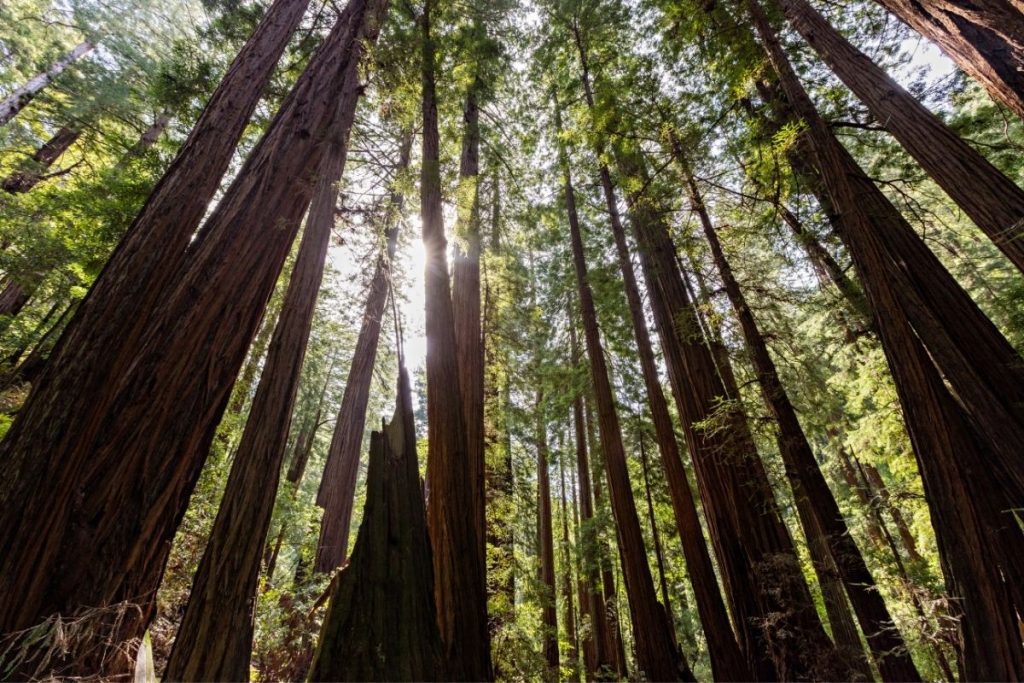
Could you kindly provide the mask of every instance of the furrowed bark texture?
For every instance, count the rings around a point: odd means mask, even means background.
[[[884,681],[912,681],[921,680],[906,645],[894,622],[821,470],[779,376],[764,339],[728,262],[713,224],[682,148],[676,142],[675,153],[686,180],[693,209],[697,212],[715,264],[740,325],[764,400],[778,426],[780,451],[809,544],[815,546],[823,541],[830,559],[820,558],[815,562],[819,575],[826,575],[833,565],[837,569]],[[846,608],[845,600],[840,593],[829,613],[837,645],[845,645],[847,657],[855,662],[853,670],[870,678],[870,671],[856,663],[863,656],[859,638],[855,630],[842,639],[838,637]],[[824,591],[827,578],[821,582]]]
[[[427,343],[426,364],[428,429],[427,508],[434,562],[435,600],[448,675],[454,680],[488,680],[493,678],[487,621],[485,577],[481,563],[465,561],[467,557],[478,557],[479,542],[474,516],[466,513],[475,503],[474,493],[464,482],[465,475],[471,468],[460,385],[457,341],[446,254],[447,243],[443,224],[435,74],[435,51],[430,32],[431,0],[427,0],[422,17],[422,86],[423,142],[421,182],[421,207],[422,235],[426,253],[425,276],[426,300],[425,328]]]
[[[5,191],[12,194],[28,192],[43,180],[46,172],[78,139],[81,135],[81,129],[74,127],[65,126],[60,129],[36,151],[20,170],[14,172],[4,180],[0,186]]]
[[[163,677],[169,681],[239,681],[248,679],[252,647],[255,601],[262,554],[271,520],[297,390],[334,221],[334,213],[347,140],[340,140],[341,145],[331,143],[322,160],[320,171],[298,254],[246,425],[233,460],[225,492],[205,551],[196,572],[188,602]]]
[[[1018,116],[1024,119],[1024,17],[1019,4],[1005,0],[985,0],[969,2],[942,0],[876,0],[884,7],[913,29],[934,43],[967,74],[979,82],[994,100],[1006,106]]]
[[[387,221],[385,252],[379,256],[370,284],[360,329],[317,496],[317,504],[324,508],[314,568],[318,572],[330,572],[344,562],[347,553],[359,463],[359,452],[362,447],[366,413],[382,323],[390,290],[391,275],[390,266],[396,248],[400,215],[404,202],[403,194],[392,190]],[[413,136],[407,133],[401,142],[397,171],[401,175],[408,169]]]
[[[554,549],[550,479],[548,455],[547,426],[544,416],[542,392],[538,391],[536,407],[537,421],[535,436],[537,451],[538,505],[537,531],[539,546],[539,580],[543,587],[542,606],[542,623],[544,631],[542,637],[542,650],[548,669],[548,676],[557,682],[559,669],[558,626],[557,621],[557,596],[555,584]]]
[[[1024,191],[951,130],[938,118],[830,25],[824,17],[805,0],[777,0],[792,25],[864,104],[884,127],[1020,271],[1024,272]]]
[[[619,544],[630,607],[638,666],[650,680],[693,680],[693,674],[672,640],[664,609],[657,600],[638,516],[629,481],[621,432],[601,342],[593,296],[590,288],[567,151],[560,145],[559,154],[575,270],[586,343],[599,419],[601,447],[608,476],[609,493]],[[560,120],[555,133],[561,132]]]
[[[339,574],[321,632],[309,679],[313,681],[430,681],[447,679],[433,600],[434,585],[424,505],[417,464],[415,428],[408,377],[404,367],[400,369],[396,411],[390,423],[371,435],[366,506],[349,565]]]
[[[52,64],[46,71],[35,76],[13,92],[0,103],[0,125],[4,125],[16,116],[26,106],[34,99],[37,94],[68,68],[72,64],[83,57],[94,49],[95,45],[88,41],[83,41]]]
[[[827,129],[792,69],[760,6],[750,1],[751,14],[769,58],[796,113],[806,122],[814,159],[843,218],[843,236],[850,249],[870,301],[901,402],[931,511],[948,589],[962,611],[963,664],[967,678],[987,680],[1017,679],[1024,675],[1024,661],[1014,607],[1020,587],[1013,582],[1021,562],[1017,522],[1003,511],[1007,498],[999,495],[997,460],[968,420],[964,409],[972,397],[961,393],[959,404],[946,386],[936,367],[944,358],[929,347],[932,333],[957,332],[941,325],[926,328],[927,292],[942,292],[942,272],[928,267],[929,261],[910,249],[913,232]],[[929,277],[930,290],[915,289],[914,275]],[[969,327],[970,321],[961,319],[958,324]],[[984,336],[975,336],[980,347]]]
[[[125,600],[141,602],[141,618],[124,623],[115,641],[141,633],[152,610],[153,595],[165,563],[171,539],[183,513],[236,376],[313,191],[321,158],[328,143],[344,147],[360,91],[358,68],[366,44],[375,38],[383,6],[351,2],[309,65],[205,227],[207,236],[190,256],[187,271],[140,338],[131,371],[111,379],[108,409],[100,414],[90,436],[64,453],[64,462],[48,483],[50,491],[87,493],[73,501],[67,493],[47,500],[48,525],[32,530],[36,552],[19,554],[32,564],[4,574],[34,599],[23,601],[11,620],[33,621],[52,612],[72,613],[82,605],[109,605]]]

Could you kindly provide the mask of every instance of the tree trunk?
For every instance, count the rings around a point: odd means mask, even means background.
[[[162,110],[153,122],[143,133],[137,142],[132,148],[129,153],[130,156],[140,156],[150,149],[160,138],[171,120],[172,116],[171,112],[167,110]]]
[[[1024,17],[1011,0],[984,0],[967,3],[947,0],[877,0],[880,4],[909,26],[934,43],[967,74],[975,79],[986,89],[993,100],[1006,106],[1018,116],[1024,119]]]
[[[834,72],[868,108],[875,117],[965,213],[1024,274],[1024,191],[951,130],[837,31],[805,0],[778,0],[790,22]],[[1017,14],[1024,23],[1024,16]]]
[[[367,296],[362,322],[317,496],[317,502],[324,510],[321,524],[314,568],[316,572],[329,572],[342,565],[347,553],[359,462],[359,454],[362,447],[367,407],[382,323],[390,290],[391,264],[396,248],[400,215],[404,202],[404,195],[396,190],[391,193],[385,222],[387,226],[385,250],[378,258]],[[400,177],[408,169],[412,143],[412,133],[403,133],[396,170]]]
[[[917,550],[916,541],[907,524],[900,509],[892,500],[889,491],[878,470],[872,465],[865,465],[863,468],[866,478],[879,498],[882,505],[887,509],[895,524],[904,549],[911,561],[915,563],[923,563],[924,559]]]
[[[928,261],[917,258],[919,251],[909,251],[911,230],[831,134],[799,82],[759,5],[750,1],[750,9],[758,31],[791,105],[806,123],[815,160],[835,204],[844,216],[843,236],[850,249],[873,310],[904,413],[931,512],[949,592],[960,601],[965,673],[969,679],[1013,679],[1024,676],[1024,661],[1012,595],[1016,588],[1008,582],[1021,562],[1019,546],[1006,542],[1007,533],[1020,531],[1016,521],[999,509],[1004,499],[997,483],[996,459],[964,415],[971,397],[962,393],[958,404],[935,367],[943,358],[927,348],[930,333],[960,331],[919,327],[925,294],[916,290],[912,275],[931,276],[932,291],[941,289],[941,272],[928,267]]]
[[[9,278],[0,292],[0,315],[13,317],[18,315],[30,299],[30,293],[26,291],[25,287],[13,278]]]
[[[538,506],[537,530],[539,550],[539,582],[541,586],[542,624],[542,650],[548,669],[547,678],[557,681],[559,677],[559,658],[557,614],[557,595],[555,580],[553,530],[547,435],[547,424],[544,417],[543,398],[542,392],[538,389],[536,407],[537,422],[535,436],[537,452]]]
[[[600,428],[601,448],[608,476],[609,491],[623,565],[637,651],[638,666],[650,680],[692,680],[693,676],[670,636],[665,613],[657,600],[628,474],[621,432],[599,333],[595,307],[589,283],[568,158],[563,144],[559,151],[575,271]],[[560,121],[555,134],[560,134]],[[560,116],[556,103],[556,116]]]
[[[417,462],[416,437],[408,375],[404,368],[400,368],[396,413],[381,432],[372,432],[367,480],[367,503],[350,562],[338,577],[325,618],[309,681],[430,681],[447,679],[433,600],[434,585],[428,533]]]
[[[80,128],[64,126],[40,147],[22,167],[4,179],[0,185],[4,191],[12,194],[27,193],[43,180],[46,172],[78,139],[82,132]]]
[[[279,482],[292,413],[334,221],[334,215],[345,147],[333,143],[323,158],[315,192],[295,264],[246,425],[237,450],[209,540],[196,573],[188,602],[163,677],[170,681],[248,681],[252,644],[256,591],[261,565],[261,553],[266,541]]]
[[[421,208],[422,234],[426,256],[426,312],[425,317],[428,432],[427,508],[433,553],[436,605],[448,676],[455,680],[488,680],[493,678],[487,622],[485,577],[480,563],[465,561],[467,557],[478,557],[479,547],[475,517],[467,512],[476,504],[475,492],[463,482],[471,468],[461,390],[456,332],[446,254],[447,243],[443,223],[435,74],[435,49],[430,30],[432,0],[426,1],[422,17],[422,93],[423,139],[421,182]]]
[[[575,682],[579,680],[579,643],[573,593],[573,581],[570,539],[567,506],[567,491],[565,473],[565,454],[559,454],[559,470],[561,489],[562,549],[563,564],[562,585],[562,591],[565,601],[564,621],[569,645],[567,655],[569,671],[568,679]]]
[[[813,558],[818,553],[823,542],[829,556],[815,558],[814,564],[824,591],[830,580],[827,573],[832,564],[838,571],[884,681],[920,681],[920,676],[859,549],[855,543],[817,461],[779,376],[764,339],[728,262],[687,160],[679,143],[673,139],[673,150],[686,180],[693,209],[698,215],[714,261],[731,304],[738,319],[764,400],[778,426],[780,451]],[[826,599],[835,639],[853,664],[852,670],[870,679],[870,671],[864,666],[863,651],[856,630],[844,625],[848,620],[846,601],[841,595]]]
[[[673,639],[676,640],[676,634],[665,570],[665,563],[654,508],[648,469],[648,461],[642,433],[639,439],[644,486],[649,522],[651,529],[659,580],[662,602]]]
[[[26,106],[34,99],[36,95],[62,73],[73,63],[93,50],[95,46],[90,41],[83,41],[74,47],[71,51],[54,62],[46,71],[35,76],[18,88],[0,103],[0,127],[12,119]]]
[[[322,154],[329,143],[344,148],[361,88],[359,67],[365,48],[374,41],[385,6],[354,0],[345,10],[206,224],[206,237],[189,257],[189,265],[154,317],[139,332],[129,369],[110,373],[109,387],[91,399],[90,409],[61,425],[63,432],[50,429],[33,442],[33,449],[63,436],[51,457],[24,461],[31,431],[23,427],[4,441],[5,462],[21,469],[15,485],[5,487],[4,502],[22,501],[23,523],[3,524],[4,548],[33,547],[34,552],[3,552],[3,596],[18,594],[16,603],[0,602],[3,632],[31,625],[53,613],[74,614],[84,605],[106,607],[127,600],[141,601],[138,618],[122,620],[110,641],[119,643],[140,633],[152,614],[153,600],[175,529],[181,519],[237,374],[310,198]],[[79,669],[97,673],[88,662],[76,662]],[[42,481],[49,495],[33,495]],[[47,513],[32,513],[41,504]],[[50,522],[40,530],[39,518]],[[256,229],[271,224],[274,231]]]

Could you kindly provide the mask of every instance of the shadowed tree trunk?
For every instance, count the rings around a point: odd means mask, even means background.
[[[427,509],[433,556],[437,613],[448,676],[455,680],[488,680],[493,678],[487,622],[485,577],[480,562],[465,562],[467,557],[478,557],[479,543],[474,515],[468,513],[477,501],[473,489],[465,485],[465,473],[472,470],[460,387],[458,349],[446,254],[447,242],[443,223],[435,74],[435,50],[430,30],[432,0],[426,0],[422,17],[422,94],[423,140],[421,180],[421,208],[422,234],[426,256],[425,273],[426,307],[425,319],[428,433]]]
[[[562,577],[562,590],[565,600],[564,620],[568,642],[567,658],[569,670],[568,679],[572,681],[579,681],[579,642],[573,592],[573,581],[571,551],[569,531],[567,492],[565,473],[564,450],[559,457],[559,468],[561,497],[562,545],[563,570]]]
[[[366,413],[382,323],[390,290],[391,275],[390,264],[395,252],[401,211],[404,204],[404,195],[392,190],[385,220],[385,251],[378,257],[369,288],[361,326],[338,414],[317,497],[317,504],[324,508],[314,568],[318,572],[330,572],[344,562],[347,553],[359,463],[359,454],[363,441]],[[402,176],[408,169],[412,143],[412,133],[403,133],[396,173]]]
[[[599,332],[594,302],[589,283],[567,152],[560,141],[559,154],[577,285],[598,414],[602,453],[608,475],[609,494],[621,553],[636,646],[638,666],[650,680],[692,680],[693,676],[670,635],[665,613],[657,600],[638,517],[630,486],[621,432]],[[556,136],[561,132],[560,113],[556,102]]]
[[[967,74],[979,82],[994,100],[1006,106],[1024,120],[1024,18],[1019,4],[1005,0],[976,0],[972,2],[951,2],[943,0],[876,0],[884,7],[913,29],[935,44]]]
[[[829,557],[816,557],[814,563],[824,590],[831,581],[828,576],[830,568],[838,570],[883,679],[887,681],[920,681],[920,676],[859,549],[855,543],[821,470],[779,376],[764,339],[722,249],[719,239],[680,143],[672,139],[673,152],[685,178],[693,210],[697,213],[715,264],[740,325],[764,400],[778,426],[780,451],[812,555],[819,555],[823,545]],[[841,593],[826,600],[836,642],[853,665],[852,670],[870,679],[870,671],[863,664],[863,650],[855,628],[850,628],[846,603]]]
[[[868,464],[863,466],[863,470],[868,482],[880,500],[881,504],[887,509],[895,524],[903,547],[911,562],[920,563],[924,562],[924,558],[918,552],[916,542],[899,507],[892,501],[889,491],[879,472],[873,465]]]
[[[1024,191],[953,132],[939,119],[831,26],[820,13],[805,0],[777,0],[793,26],[840,78],[868,108],[873,115],[966,214],[1020,270],[1024,273]],[[1017,14],[1024,24],[1024,16]]]
[[[13,194],[28,192],[44,179],[46,172],[79,138],[82,132],[80,128],[71,126],[63,126],[48,140],[23,164],[21,168],[4,179],[0,185],[4,191]]]
[[[538,504],[537,528],[539,557],[539,581],[541,585],[542,623],[542,650],[548,669],[547,676],[557,681],[559,677],[559,658],[557,612],[557,593],[555,583],[554,548],[549,463],[549,450],[547,438],[547,424],[544,417],[543,394],[538,390],[536,404],[537,422],[535,436],[537,452]]]
[[[184,511],[237,375],[311,196],[322,155],[328,144],[345,145],[361,89],[359,67],[366,46],[374,41],[385,6],[355,0],[348,6],[284,102],[282,108],[205,225],[206,236],[189,256],[189,265],[152,319],[141,329],[129,369],[110,373],[109,384],[83,413],[94,423],[73,421],[75,429],[45,434],[63,437],[55,455],[20,471],[16,485],[5,487],[4,501],[25,500],[24,511],[44,503],[50,523],[42,530],[37,522],[4,525],[3,547],[20,544],[21,533],[30,533],[35,553],[4,553],[4,587],[19,586],[17,604],[0,603],[4,632],[54,613],[73,614],[83,605],[106,606],[129,600],[141,602],[139,618],[123,620],[111,638],[116,644],[141,633],[152,612],[153,598],[175,530]],[[24,427],[4,441],[4,465],[13,470],[27,451],[20,446],[32,435]],[[40,471],[49,493],[44,500],[31,496]],[[75,662],[80,669],[96,673],[88,662]]]
[[[366,503],[363,517],[349,565],[339,574],[324,621],[309,681],[430,681],[447,679],[433,601],[434,585],[428,533],[417,462],[415,429],[408,376],[403,366],[399,372],[396,412],[389,424],[371,434]]]
[[[248,679],[252,646],[255,599],[263,549],[270,524],[294,404],[332,230],[340,176],[345,157],[344,140],[337,141],[325,153],[296,261],[249,415],[232,466],[209,540],[194,579],[189,600],[176,636],[163,679],[171,681],[235,681]]]
[[[4,315],[13,317],[18,315],[30,299],[30,293],[26,290],[24,286],[14,279],[9,278],[0,292],[0,315]]]
[[[94,49],[95,45],[88,41],[83,41],[77,45],[69,52],[58,59],[44,72],[33,77],[23,85],[19,87],[0,103],[0,125],[4,125],[12,119],[26,106],[34,99],[37,94],[47,86],[73,63],[80,59]]]
[[[648,469],[648,459],[642,433],[639,438],[643,479],[648,515],[659,578],[659,586],[661,593],[662,602],[671,631],[672,637],[676,641],[676,635],[666,576],[664,557],[655,515],[653,500]]]
[[[996,458],[967,420],[964,410],[972,396],[962,394],[957,404],[935,365],[944,359],[927,348],[935,332],[956,332],[939,326],[925,328],[920,314],[928,300],[906,268],[939,291],[942,285],[941,272],[931,268],[910,249],[912,231],[831,134],[794,73],[759,4],[748,3],[756,27],[791,106],[806,123],[814,158],[834,203],[844,216],[843,233],[868,295],[901,402],[928,500],[949,592],[960,600],[964,671],[969,679],[1012,679],[1024,676],[1024,661],[1014,607],[1014,576],[1020,564],[1019,525],[1001,510],[1005,498],[997,482]]]

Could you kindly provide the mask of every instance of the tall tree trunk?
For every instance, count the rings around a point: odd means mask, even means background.
[[[5,191],[12,194],[24,193],[28,192],[44,179],[46,171],[77,141],[81,134],[81,128],[76,126],[63,126],[52,137],[43,144],[19,170],[13,172],[0,183],[0,187]]]
[[[1024,274],[1024,191],[953,132],[939,119],[831,26],[823,16],[805,0],[777,0],[793,26],[911,156],[918,161],[928,174],[1015,265]]]
[[[168,110],[162,110],[142,134],[137,142],[132,148],[129,153],[130,156],[140,156],[150,149],[159,139],[172,119],[172,113]]]
[[[21,283],[12,278],[8,278],[2,290],[0,290],[0,315],[10,316],[12,317],[17,316],[28,302],[30,298],[30,294]]]
[[[23,85],[18,88],[0,103],[0,127],[12,119],[26,106],[34,99],[37,94],[68,68],[73,63],[80,59],[94,49],[95,45],[88,41],[83,41],[77,45],[69,52],[58,59],[44,72],[33,77]]]
[[[421,208],[422,234],[426,256],[426,313],[425,317],[428,432],[427,507],[433,553],[436,606],[448,673],[454,680],[488,680],[493,678],[487,622],[485,577],[480,563],[465,561],[467,557],[478,557],[479,542],[475,517],[465,511],[474,509],[475,493],[463,480],[471,468],[459,373],[459,357],[446,254],[447,242],[443,223],[435,74],[435,51],[430,25],[433,0],[426,0],[422,16],[422,94],[423,140],[421,179]]]
[[[972,396],[960,393],[958,404],[935,366],[945,359],[929,347],[935,333],[960,333],[941,326],[924,327],[920,313],[928,303],[927,294],[915,289],[914,275],[926,277],[934,292],[943,286],[941,270],[937,271],[911,247],[913,233],[829,131],[796,76],[759,5],[748,3],[758,32],[789,101],[806,124],[815,160],[835,204],[845,217],[843,233],[867,292],[898,392],[925,489],[950,594],[960,600],[965,673],[970,679],[1014,679],[1024,676],[1024,662],[1014,606],[1012,577],[1021,563],[1020,544],[1007,542],[1007,535],[1020,536],[1016,521],[1001,511],[1009,497],[1000,495],[998,461],[964,415]]]
[[[666,576],[664,556],[656,519],[648,469],[648,460],[642,433],[639,438],[643,479],[647,509],[659,578],[659,585],[661,593],[662,602],[673,639],[676,639],[675,629]]]
[[[693,676],[670,636],[665,613],[657,600],[628,474],[621,432],[599,332],[593,296],[590,288],[567,152],[560,143],[559,154],[577,284],[599,420],[602,453],[608,475],[609,492],[621,554],[637,652],[637,665],[650,680],[692,680]],[[555,134],[560,134],[560,120]],[[556,118],[560,116],[556,103]]]
[[[559,455],[559,470],[561,490],[562,552],[563,561],[562,590],[565,600],[564,620],[567,638],[569,643],[567,657],[569,670],[568,679],[572,681],[579,681],[579,642],[573,592],[573,580],[568,514],[567,491],[565,473],[565,453]]]
[[[428,534],[417,462],[415,427],[407,372],[400,367],[395,416],[380,432],[372,432],[367,480],[367,502],[350,563],[337,579],[323,625],[309,681],[444,680],[446,676],[433,599],[434,586]]]
[[[334,214],[345,153],[342,139],[325,152],[298,254],[246,425],[237,450],[207,546],[196,572],[188,602],[163,676],[167,680],[211,681],[248,679],[252,646],[255,601],[263,548],[270,525],[289,428],[334,221]]]
[[[542,391],[538,390],[536,405],[536,422],[535,439],[537,452],[538,507],[537,530],[539,553],[539,582],[542,588],[541,604],[542,619],[542,651],[548,668],[547,678],[557,681],[559,677],[559,643],[557,619],[557,594],[555,578],[553,530],[547,433],[547,424],[544,414]]]
[[[111,373],[110,384],[84,413],[95,423],[63,425],[61,448],[42,462],[30,460],[31,469],[16,467],[28,450],[20,447],[31,435],[24,427],[4,441],[4,463],[19,475],[15,485],[6,487],[4,502],[23,501],[26,513],[44,505],[47,514],[30,514],[19,524],[4,524],[4,548],[27,547],[22,537],[32,538],[34,552],[3,553],[5,597],[15,585],[19,600],[0,602],[3,632],[30,625],[56,612],[70,616],[86,605],[103,607],[139,600],[138,618],[120,620],[111,641],[117,643],[140,634],[152,613],[153,599],[175,529],[181,519],[236,376],[309,201],[321,159],[328,144],[345,146],[360,91],[359,66],[365,50],[375,39],[386,6],[355,0],[347,7],[286,100],[276,118],[205,226],[207,236],[189,257],[189,266],[158,312],[141,330],[128,371]],[[76,662],[77,670],[95,671],[89,662]],[[33,495],[42,480],[49,495]],[[40,530],[38,519],[50,522]],[[274,231],[256,229],[271,224]]]
[[[915,563],[923,563],[924,559],[918,552],[916,542],[899,507],[892,500],[888,488],[877,469],[873,465],[867,464],[862,467],[867,480],[880,500],[881,504],[887,509],[895,524],[904,549],[911,561]]]
[[[780,452],[813,557],[823,543],[829,556],[816,558],[814,564],[822,579],[822,590],[826,590],[830,565],[838,570],[883,679],[887,681],[912,681],[920,678],[906,645],[894,622],[819,466],[779,376],[764,339],[729,264],[682,147],[673,139],[673,151],[684,175],[693,209],[697,214],[725,290],[739,322],[764,400],[778,426]],[[863,652],[856,629],[844,628],[848,611],[842,594],[831,600],[832,606],[829,612],[836,642],[854,663],[852,670],[870,677],[870,671],[863,666]]]
[[[979,82],[994,100],[1006,106],[1018,116],[1024,119],[1024,16],[1012,0],[982,0],[968,3],[942,0],[877,0],[880,4],[913,29],[935,44],[967,74]]]
[[[322,517],[314,567],[316,572],[329,572],[343,564],[347,553],[359,463],[359,454],[362,447],[367,407],[382,323],[390,291],[391,264],[396,248],[400,215],[404,202],[404,194],[394,189],[389,198],[389,205],[384,221],[387,226],[384,251],[378,257],[369,288],[362,321],[317,496],[317,503],[325,510]],[[396,173],[401,177],[408,169],[413,139],[410,131],[402,136]]]

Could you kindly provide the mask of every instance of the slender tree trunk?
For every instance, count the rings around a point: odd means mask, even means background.
[[[170,681],[248,680],[252,647],[255,601],[263,548],[270,525],[289,428],[332,230],[339,183],[345,155],[344,140],[332,145],[323,158],[315,192],[295,264],[246,425],[229,474],[228,481],[204,555],[199,564],[188,602],[163,677]]]
[[[900,509],[892,500],[889,491],[878,470],[873,465],[867,464],[863,468],[867,480],[880,500],[881,504],[887,509],[895,524],[904,549],[912,562],[922,564],[925,560],[918,552],[915,540]]]
[[[310,681],[351,681],[390,680],[430,681],[446,679],[433,599],[434,586],[428,533],[417,462],[415,429],[408,377],[404,367],[400,368],[396,412],[390,423],[371,435],[366,506],[349,567],[339,575],[321,631],[319,644],[309,677]]]
[[[387,226],[385,250],[378,258],[370,284],[360,329],[317,496],[317,504],[324,508],[314,568],[318,572],[329,572],[343,564],[347,553],[359,463],[359,454],[362,447],[367,407],[382,323],[390,290],[392,261],[396,248],[400,215],[404,202],[404,195],[396,190],[391,192],[390,205],[384,222]],[[412,142],[412,133],[403,133],[396,172],[402,176],[408,168]]]
[[[790,22],[834,72],[868,108],[874,116],[921,165],[928,174],[1017,267],[1024,274],[1024,191],[964,141],[830,25],[824,17],[805,0],[778,0]],[[1017,14],[1024,28],[1024,16]]]
[[[153,122],[143,133],[137,142],[132,148],[129,153],[130,156],[140,156],[150,149],[159,139],[172,119],[172,113],[167,110],[163,110],[157,116]]]
[[[993,100],[1006,106],[1018,116],[1024,119],[1024,18],[1018,5],[1006,0],[984,0],[967,3],[951,0],[877,0],[880,4],[913,29],[935,44],[967,74],[975,79],[986,89]]]
[[[559,457],[559,470],[561,490],[562,551],[563,562],[562,590],[565,600],[564,622],[569,645],[567,655],[569,670],[568,680],[573,681],[579,681],[579,642],[573,592],[573,581],[571,552],[567,506],[567,491],[565,473],[565,457],[563,453]]]
[[[3,180],[0,186],[5,191],[11,194],[24,193],[28,192],[44,179],[45,174],[54,163],[77,141],[83,131],[78,127],[64,126],[40,147],[22,167]]]
[[[69,52],[54,62],[46,71],[35,76],[18,88],[0,103],[0,125],[4,125],[12,119],[26,106],[34,99],[37,94],[47,86],[73,63],[80,59],[94,49],[95,45],[88,41],[83,41],[77,45]]]
[[[137,618],[121,620],[110,641],[117,643],[140,634],[152,613],[154,595],[176,527],[183,514],[234,381],[310,199],[320,160],[328,143],[345,147],[361,88],[359,67],[365,48],[374,41],[385,6],[351,2],[287,98],[277,116],[205,226],[207,236],[189,257],[190,265],[133,347],[131,368],[111,374],[108,390],[90,398],[97,405],[82,412],[96,423],[65,425],[56,456],[31,463],[31,469],[14,469],[28,451],[20,446],[32,435],[24,428],[7,438],[3,455],[6,466],[19,474],[16,484],[5,489],[4,502],[23,501],[25,513],[43,504],[47,514],[31,514],[20,524],[4,524],[4,547],[26,546],[21,534],[33,539],[33,552],[3,553],[5,597],[15,585],[18,601],[0,603],[4,632],[35,623],[53,613],[74,614],[83,606],[110,606],[129,600],[141,603]],[[47,496],[32,496],[38,481],[46,482]],[[96,673],[88,662],[76,662],[77,667]],[[273,224],[272,232],[257,228]]]
[[[764,339],[728,262],[687,160],[679,143],[673,139],[673,150],[684,174],[693,208],[698,215],[713,258],[741,328],[763,397],[778,426],[780,450],[812,554],[817,555],[823,543],[830,557],[818,557],[814,564],[822,580],[823,592],[830,581],[827,575],[831,565],[838,570],[883,679],[887,681],[905,681],[920,680],[920,676],[859,549],[856,545],[816,459],[779,376]],[[852,670],[871,677],[863,663],[863,651],[856,630],[844,625],[848,618],[846,602],[841,594],[831,599],[830,620],[833,624],[836,643],[841,646],[854,664]]]
[[[421,209],[422,233],[426,256],[426,313],[425,317],[428,432],[427,507],[433,554],[437,613],[448,673],[454,680],[488,680],[493,678],[487,622],[485,577],[480,562],[466,562],[467,557],[478,558],[479,546],[475,517],[466,511],[474,509],[475,493],[463,480],[471,469],[460,383],[457,340],[446,254],[447,242],[443,223],[435,78],[435,51],[430,29],[432,0],[426,0],[422,18],[422,85],[423,141],[421,181]]]
[[[554,549],[549,464],[549,449],[547,439],[547,424],[544,417],[543,398],[542,392],[538,389],[536,405],[537,422],[535,436],[537,451],[538,507],[539,582],[542,587],[541,603],[542,607],[542,651],[548,668],[547,677],[557,681],[559,677],[559,658],[557,614],[557,594],[555,582]]]
[[[639,441],[641,456],[642,470],[649,522],[651,529],[659,580],[662,602],[671,631],[672,637],[676,641],[676,635],[666,576],[664,556],[655,514],[648,470],[648,460],[643,436],[641,433]]]
[[[638,666],[650,680],[692,680],[693,676],[670,636],[665,614],[656,597],[638,517],[629,481],[621,432],[599,333],[593,297],[589,283],[567,153],[562,145],[559,152],[575,269],[586,342],[599,417],[601,446],[608,477],[609,492],[620,547],[637,651]]]
[[[899,248],[910,248],[910,229],[827,129],[789,64],[759,5],[749,2],[754,22],[791,105],[806,123],[814,157],[836,206],[844,215],[843,236],[849,246],[869,298],[901,402],[930,507],[949,592],[961,600],[964,665],[968,679],[1014,679],[1024,676],[1024,662],[1013,599],[1014,585],[1005,583],[1020,564],[1020,547],[1006,543],[1006,534],[1014,530],[1019,534],[1018,523],[1000,510],[1006,497],[1000,495],[998,461],[966,419],[963,408],[968,406],[972,396],[961,394],[957,404],[935,366],[944,359],[928,347],[934,333],[959,331],[924,326],[919,314],[926,299],[904,267],[912,269],[916,275],[932,276],[932,291],[942,288],[941,271],[930,269],[911,251],[901,258]]]
[[[26,291],[25,287],[16,280],[9,278],[0,292],[0,315],[4,315],[13,317],[18,315],[30,299],[30,293]]]

